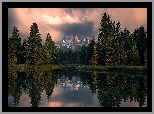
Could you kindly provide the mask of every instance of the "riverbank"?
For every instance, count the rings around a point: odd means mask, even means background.
[[[101,71],[106,72],[118,72],[132,74],[147,74],[147,67],[143,66],[79,66],[78,69],[80,71],[94,71],[94,70],[98,72],[103,72]]]
[[[8,70],[11,71],[32,71],[36,70],[43,71],[49,70],[60,69],[67,69],[74,68],[78,70],[79,71],[87,71],[94,72],[92,71],[103,72],[119,72],[123,73],[136,74],[147,74],[147,68],[144,66],[90,66],[84,65],[72,64],[68,64],[66,65],[20,65],[8,66]]]

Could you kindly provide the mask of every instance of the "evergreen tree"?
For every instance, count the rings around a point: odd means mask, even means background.
[[[58,51],[55,45],[54,41],[52,41],[53,47],[52,57],[53,59],[53,64],[57,64],[56,61],[57,61]]]
[[[39,34],[39,30],[37,24],[35,23],[33,23],[30,28],[30,32],[29,34],[27,44],[28,42],[27,53],[27,59],[26,63],[31,65],[35,65],[40,64],[40,61],[41,53],[40,53],[42,49],[42,42],[41,44],[42,40],[40,36],[42,34]]]
[[[91,64],[95,66],[99,65],[98,64],[98,56],[97,52],[96,47],[97,46],[95,42],[94,43],[93,52],[91,60]]]
[[[135,66],[136,65],[140,65],[139,54],[138,50],[137,49],[136,42],[134,38],[134,35],[132,34],[131,33],[130,38],[131,46],[130,44],[131,48],[131,51],[130,49],[131,52],[130,51],[131,58],[131,65]],[[144,55],[143,54],[143,56],[144,56]]]
[[[86,63],[87,59],[87,48],[84,44],[81,49],[80,56],[80,64],[82,65],[86,65],[87,61]]]
[[[68,52],[67,54],[66,49],[63,53],[62,58],[63,56],[63,60],[62,63],[65,64],[66,64],[66,63],[68,59]]]
[[[63,50],[61,48],[58,52],[57,59],[57,63],[60,64],[62,63],[63,59]]]
[[[66,57],[67,55],[67,60],[66,60],[68,64],[71,64],[73,60],[73,54],[72,50],[68,49],[70,50],[68,51]]]
[[[140,65],[144,65],[145,63],[145,61],[144,54],[147,48],[147,40],[146,33],[143,26],[142,25],[139,29],[135,29],[134,34],[135,40],[137,44],[135,45],[137,45],[137,49],[139,52]]]
[[[122,32],[122,36],[121,36],[124,41],[124,49],[127,55],[126,54],[127,58],[127,59],[125,63],[126,63],[126,65],[130,66],[131,64],[131,45],[130,47],[131,43],[129,37],[130,34],[129,29],[128,31],[125,27],[124,32]]]
[[[27,50],[26,50],[28,47],[27,41],[28,40],[24,39],[20,49],[21,51],[21,57],[20,55],[21,59],[21,64],[25,64],[27,59],[27,55],[25,54],[27,54]]]
[[[48,33],[45,41],[45,45],[43,47],[43,53],[45,54],[43,54],[45,57],[43,61],[45,61],[45,64],[54,64],[55,63],[56,55],[56,49],[53,41],[52,40],[52,39],[49,33]]]
[[[106,61],[105,65],[110,66],[116,65],[115,64],[115,52],[116,54],[114,47],[115,42],[114,41],[114,37],[112,36],[109,38],[108,39],[107,44],[108,42],[107,46],[106,57]]]
[[[79,59],[80,61],[79,54],[80,51],[76,51],[74,54],[75,59],[75,63],[78,64],[79,64]]]
[[[13,33],[12,31],[12,35],[8,40],[8,64],[11,65],[17,64],[19,60],[19,51],[21,43],[21,38],[19,37],[20,33],[19,35],[19,29],[18,31],[17,27],[14,26]]]
[[[87,63],[85,64],[90,65],[91,63],[91,59],[93,55],[95,42],[94,35],[93,37],[89,44],[88,43],[87,52],[87,56],[86,54],[87,58]],[[96,51],[96,50],[95,49],[95,51]]]
[[[127,58],[126,65],[130,66],[133,65],[139,65],[140,62],[138,56],[138,52],[135,39],[134,40],[134,36],[132,33],[131,35],[128,29],[127,31],[126,27],[124,31],[122,34],[122,38],[123,38],[125,42],[124,43],[124,49],[127,55]]]
[[[103,64],[102,65],[113,65],[114,61],[114,59],[115,59],[113,55],[115,54],[114,45],[114,40],[113,29],[114,31],[113,26],[113,24],[111,20],[110,21],[110,16],[105,13],[104,13],[101,20],[99,31],[100,31],[98,37],[98,48],[99,62]],[[105,64],[104,63],[105,61]]]
[[[72,50],[72,64],[76,64],[77,62],[77,51],[76,50]]]
[[[97,45],[98,59],[98,65],[103,65],[104,67],[106,60],[106,51],[107,51],[106,47],[102,46],[101,42],[99,41],[98,40]]]
[[[126,52],[124,50],[124,41],[121,36],[122,33],[120,25],[121,25],[119,21],[118,21],[115,27],[114,23],[115,25],[115,21],[113,24],[114,32],[114,38],[115,42],[114,46],[115,52],[114,59],[115,57],[115,65],[122,66],[120,65],[125,65],[125,62],[127,58],[126,57]]]
[[[145,64],[146,67],[147,65],[147,48],[144,54]]]

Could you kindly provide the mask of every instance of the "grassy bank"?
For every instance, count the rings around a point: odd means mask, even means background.
[[[92,71],[103,72],[119,72],[123,73],[136,74],[147,74],[147,68],[143,66],[88,66],[82,65],[82,66],[75,64],[68,64],[66,65],[28,65],[30,66],[24,65],[20,65],[8,66],[8,70],[11,71],[31,71],[36,70],[43,71],[47,70],[60,69],[67,69],[67,70],[73,67],[74,68],[75,68],[79,71],[84,71],[88,72],[86,71],[94,72]]]
[[[8,70],[11,71],[30,71],[39,70],[40,71],[48,70],[52,69],[50,70],[59,68],[62,66],[54,65],[14,65],[12,66],[8,66]]]
[[[81,71],[95,71],[93,70],[100,72],[118,72],[132,74],[147,74],[147,68],[144,66],[78,66],[78,70]]]
[[[11,65],[13,66],[9,65],[8,68],[8,70],[11,71],[31,71],[36,70],[43,71],[47,70],[60,69],[65,69],[73,67],[76,67],[77,69],[78,65],[77,64],[73,64],[61,65],[52,65],[48,64],[44,65],[28,65],[23,64],[19,65]]]

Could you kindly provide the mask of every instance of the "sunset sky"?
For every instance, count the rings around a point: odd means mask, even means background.
[[[105,12],[111,17],[111,20],[117,22],[118,20],[120,21],[122,30],[126,28],[132,32],[137,28],[138,28],[143,25],[146,31],[147,29],[147,9],[145,8],[9,8],[8,13],[8,38],[12,34],[13,26],[16,26],[19,30],[21,39],[27,39],[27,37],[30,31],[30,26],[35,22],[37,23],[40,31],[41,37],[44,43],[47,33],[50,33],[54,42],[59,43],[62,39],[70,36],[71,37],[78,36],[80,40],[84,38],[90,37],[94,36],[96,40],[98,35],[102,13]]]

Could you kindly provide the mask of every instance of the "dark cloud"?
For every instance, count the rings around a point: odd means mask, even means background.
[[[53,26],[52,24],[52,28],[53,27],[59,31],[60,31],[65,35],[64,37],[65,39],[66,35],[68,36],[72,35],[74,36],[78,36],[80,40],[81,39],[82,39],[86,37],[91,37],[95,35],[94,27],[94,23],[90,21],[86,21],[82,23],[72,23],[74,24],[67,23],[59,25],[55,25]]]
[[[119,20],[121,24],[121,28],[123,31],[125,27],[126,28],[131,32],[143,25],[146,31],[147,29],[147,9],[145,8],[93,8],[9,8],[8,17],[8,38],[11,34],[13,29],[13,26],[17,26],[19,30],[22,40],[28,37],[30,27],[33,22],[37,22],[41,35],[43,41],[45,41],[46,35],[48,33],[50,33],[54,41],[57,43],[61,42],[64,37],[71,35],[76,36],[76,35],[81,39],[94,36],[96,40],[99,32],[98,30],[100,26],[101,17],[103,12],[107,12],[108,15],[110,15],[112,21],[116,21],[117,22]],[[82,21],[85,20],[87,21]]]

